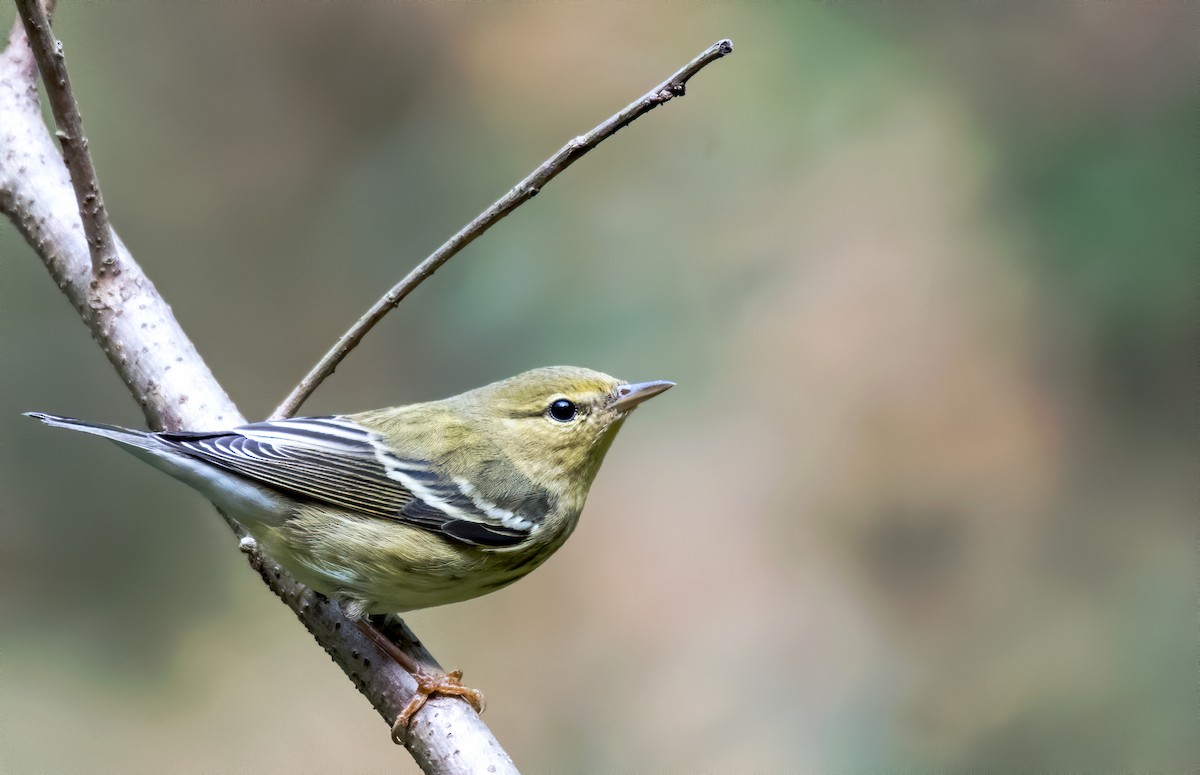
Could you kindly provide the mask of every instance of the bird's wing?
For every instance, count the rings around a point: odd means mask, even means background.
[[[163,443],[189,455],[295,497],[327,504],[360,514],[403,522],[429,531],[459,543],[499,548],[520,543],[536,529],[542,515],[526,516],[478,497],[468,482],[442,476],[425,461],[409,460],[396,455],[374,432],[346,418],[327,416],[255,423],[224,432],[200,433],[160,433],[154,435]]]

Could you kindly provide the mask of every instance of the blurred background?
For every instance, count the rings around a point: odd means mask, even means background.
[[[934,4],[413,4],[313,7],[229,4],[63,3],[56,16],[114,224],[246,416],[263,418],[338,335],[409,268],[566,141],[607,117],[722,36],[734,39],[736,52],[698,75],[682,98],[622,131],[441,270],[377,328],[304,408],[307,413],[350,411],[446,396],[541,364],[581,364],[635,380],[673,378],[680,387],[636,415],[612,450],[575,537],[541,570],[500,594],[407,617],[435,654],[488,695],[487,723],[527,772],[1195,771],[1197,694],[1195,337],[1197,184],[1196,6],[1170,3]],[[6,772],[416,771],[372,709],[247,567],[225,526],[201,497],[104,443],[51,431],[17,415],[33,409],[142,426],[137,407],[15,228],[0,223],[2,514],[2,767]]]

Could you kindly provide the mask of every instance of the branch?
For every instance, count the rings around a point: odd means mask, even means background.
[[[106,222],[101,233],[110,237],[111,262],[105,263],[104,240],[84,239],[80,227],[81,202],[86,228],[88,212],[100,201],[94,175],[80,178],[86,182],[78,198],[61,157],[42,122],[35,78],[34,58],[19,22],[0,56],[0,206],[36,252],[77,311],[144,412],[150,427],[162,429],[229,428],[245,421],[201,359],[162,298]],[[335,606],[302,586],[269,559],[250,552],[251,564],[390,725],[416,691],[412,676],[370,642]],[[453,698],[434,697],[412,723],[405,745],[426,773],[516,772],[511,759],[467,703]],[[401,629],[398,645],[420,663],[437,664],[407,629]],[[52,50],[44,16],[25,23],[42,32],[33,43],[44,50],[37,58],[63,63]],[[73,103],[68,81],[47,69],[42,77],[57,97]],[[96,293],[96,263],[104,276],[102,293]],[[225,517],[237,536],[245,536],[241,526]],[[87,158],[86,142],[79,142],[76,152]],[[33,7],[22,1],[22,15]]]
[[[706,66],[732,52],[734,44],[726,38],[715,43],[660,84],[584,135],[574,138],[425,259],[368,310],[337,342],[301,381],[273,413],[272,420],[291,417],[317,387],[331,374],[345,357],[384,316],[395,307],[414,289],[457,253],[522,204],[535,196],[547,183],[603,141],[644,114],[678,96],[684,96],[687,81]]]
[[[51,29],[47,8],[38,0],[14,0],[43,78],[47,95],[58,129],[57,134],[79,206],[84,233],[90,249],[92,272],[98,281],[107,275],[119,273],[118,255],[94,166],[88,152],[78,105],[73,96],[61,41],[55,38]]]

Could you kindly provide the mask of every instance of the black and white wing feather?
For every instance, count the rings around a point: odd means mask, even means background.
[[[255,423],[224,432],[154,434],[159,441],[193,457],[299,499],[317,502],[365,515],[403,522],[432,532],[459,543],[499,548],[521,543],[537,529],[548,506],[546,501],[499,505],[481,498],[467,481],[443,477],[425,461],[407,460],[396,455],[371,430],[343,417],[310,417]]]

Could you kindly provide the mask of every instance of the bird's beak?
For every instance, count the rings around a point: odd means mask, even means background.
[[[639,404],[673,387],[676,383],[670,381],[661,380],[639,383],[622,385],[616,390],[617,399],[611,406],[612,410],[618,412],[627,412]]]

